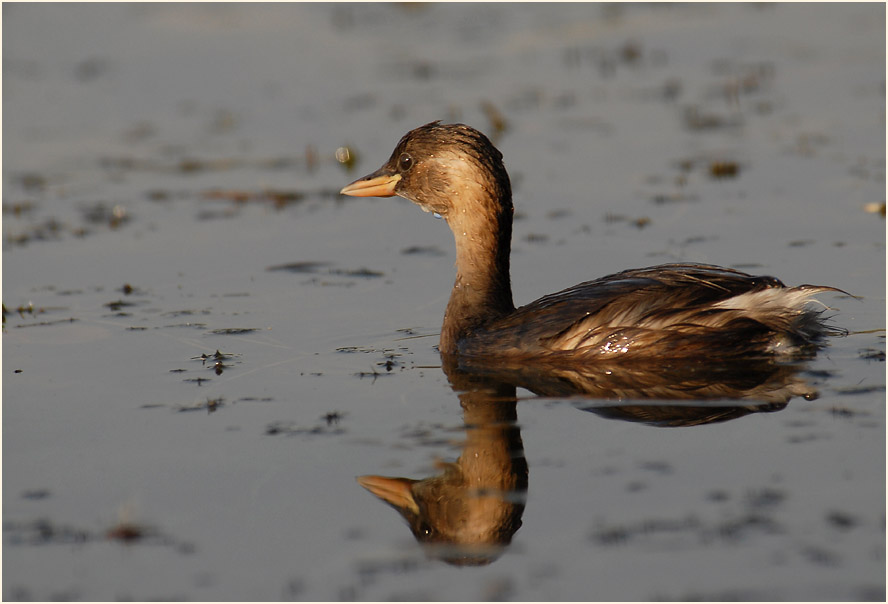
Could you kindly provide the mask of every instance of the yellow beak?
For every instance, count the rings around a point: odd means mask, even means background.
[[[392,506],[400,510],[406,510],[415,514],[419,514],[419,509],[411,489],[412,484],[418,481],[407,479],[368,475],[357,477],[358,483],[373,494]]]
[[[389,175],[377,175],[375,173],[352,182],[341,190],[340,194],[359,197],[390,197],[396,195],[395,187],[401,179],[401,174]]]

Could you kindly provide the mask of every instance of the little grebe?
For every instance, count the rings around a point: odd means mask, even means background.
[[[499,152],[483,133],[463,124],[442,124],[436,121],[412,130],[401,139],[387,163],[378,170],[346,186],[340,193],[352,196],[400,196],[445,219],[455,236],[457,277],[444,315],[439,352],[471,357],[546,357],[556,362],[656,358],[727,358],[793,355],[813,350],[823,336],[841,333],[823,323],[820,310],[808,308],[814,294],[841,289],[808,285],[787,287],[775,277],[750,275],[736,270],[703,264],[670,264],[625,271],[573,286],[516,309],[513,304],[509,272],[510,244],[513,214],[510,181]]]

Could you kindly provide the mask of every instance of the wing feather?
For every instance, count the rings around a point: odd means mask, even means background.
[[[505,354],[526,355],[577,353],[608,359],[645,356],[711,356],[721,354],[735,356],[758,352],[779,353],[812,343],[830,331],[819,318],[822,311],[811,309],[808,304],[817,293],[838,289],[808,285],[790,288],[774,277],[750,275],[737,270],[698,264],[669,264],[642,269],[630,270],[580,284],[539,299],[478,330],[463,342],[459,350],[465,354],[484,354],[486,350],[505,350]]]

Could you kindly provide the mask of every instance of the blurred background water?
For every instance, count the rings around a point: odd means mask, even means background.
[[[883,4],[496,4],[3,4],[3,599],[411,600],[885,599],[885,9]],[[379,166],[405,131],[434,119],[467,122],[494,137],[512,177],[517,212],[512,263],[516,304],[621,269],[673,261],[709,262],[777,276],[790,284],[827,283],[860,297],[822,296],[836,325],[849,329],[800,374],[820,396],[719,424],[665,429],[601,416],[601,403],[520,393],[516,413],[528,474],[521,526],[495,560],[482,567],[457,567],[429,556],[397,514],[354,481],[363,474],[427,478],[466,450],[465,414],[434,349],[452,278],[452,238],[445,225],[400,199],[356,200],[338,196],[341,186]]]

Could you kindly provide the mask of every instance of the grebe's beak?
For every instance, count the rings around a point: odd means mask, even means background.
[[[361,178],[349,184],[340,191],[340,194],[359,197],[389,197],[397,195],[394,188],[401,179],[401,175],[386,173],[381,169],[371,174]]]
[[[380,476],[369,475],[357,477],[358,483],[374,495],[400,511],[411,512],[416,515],[420,511],[412,492],[411,486],[418,481],[404,478],[392,478]]]

